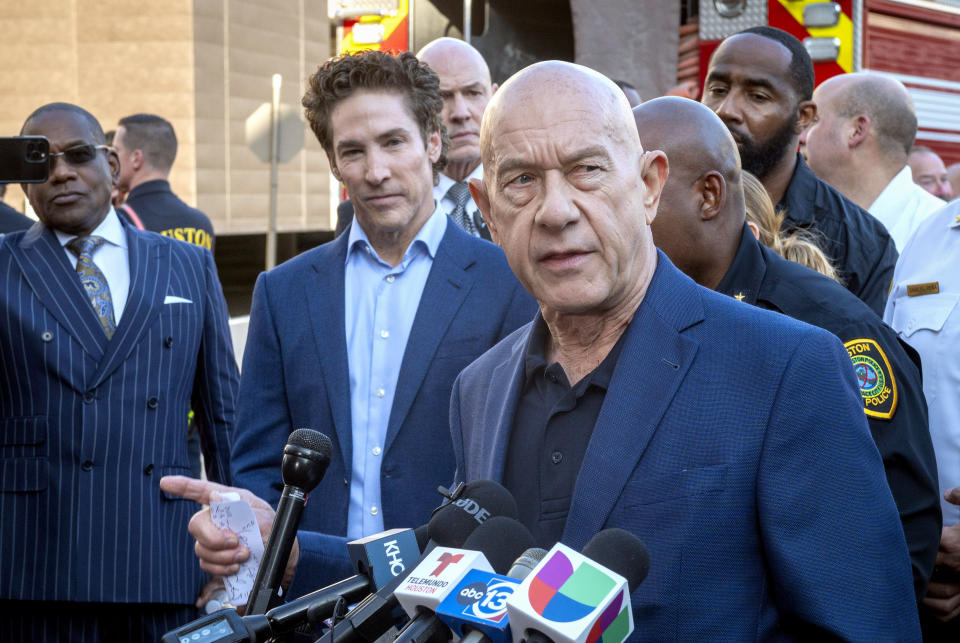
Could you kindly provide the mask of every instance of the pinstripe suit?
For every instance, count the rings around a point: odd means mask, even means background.
[[[129,251],[130,287],[126,307],[112,340],[107,339],[72,267],[52,231],[38,223],[28,230],[0,237],[0,516],[0,599],[192,604],[205,579],[194,558],[187,524],[195,509],[193,502],[164,497],[157,484],[162,474],[190,474],[186,443],[186,419],[192,400],[210,479],[229,483],[228,458],[238,382],[223,296],[210,252],[125,225]],[[172,295],[188,302],[163,303]]]

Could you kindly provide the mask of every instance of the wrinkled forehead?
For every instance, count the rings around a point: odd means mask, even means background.
[[[517,88],[498,102],[496,109],[487,111],[482,128],[483,144],[482,154],[484,167],[495,164],[506,156],[523,156],[548,147],[555,151],[575,149],[587,145],[597,145],[609,148],[611,154],[641,152],[639,136],[626,100],[618,90],[618,95],[612,96],[590,91],[587,87],[560,84]],[[623,105],[616,104],[616,100],[622,101]]]

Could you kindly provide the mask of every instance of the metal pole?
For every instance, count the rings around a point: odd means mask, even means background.
[[[271,129],[270,168],[270,188],[269,217],[266,246],[266,270],[272,269],[276,264],[277,226],[278,174],[279,136],[279,125],[280,91],[283,77],[279,74],[274,74],[272,78]]]
[[[472,17],[472,0],[464,0],[463,4],[464,18],[463,22],[464,28],[463,39],[468,45],[471,41],[471,35],[472,29],[471,25]]]

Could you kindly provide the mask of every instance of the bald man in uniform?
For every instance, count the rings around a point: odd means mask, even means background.
[[[553,61],[530,66],[507,81],[487,106],[481,136],[484,176],[470,185],[495,242],[503,247],[512,270],[539,304],[540,314],[465,368],[454,385],[450,413],[459,480],[498,479],[517,497],[521,520],[544,548],[559,540],[578,550],[602,528],[621,527],[643,539],[650,553],[650,574],[630,597],[639,640],[761,640],[823,636],[855,640],[919,640],[919,626],[906,544],[877,450],[870,435],[850,359],[840,340],[826,331],[698,287],[654,247],[651,232],[668,166],[662,151],[643,151],[626,97],[610,80],[582,66]]]
[[[671,170],[652,229],[655,243],[677,266],[701,285],[749,304],[776,311],[829,331],[843,341],[854,363],[866,415],[874,439],[883,459],[887,480],[898,507],[911,556],[916,599],[923,599],[936,557],[941,524],[936,464],[919,370],[911,358],[917,358],[866,305],[833,280],[783,258],[760,244],[746,226],[739,157],[735,142],[720,119],[705,106],[682,98],[660,97],[633,110],[641,141],[668,154]],[[879,373],[880,381],[869,376],[871,371]],[[675,135],[682,131],[696,133],[685,136]]]

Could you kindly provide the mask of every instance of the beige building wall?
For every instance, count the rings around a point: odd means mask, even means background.
[[[31,110],[50,101],[74,102],[93,112],[105,129],[114,129],[119,118],[132,113],[152,112],[170,119],[177,133],[180,149],[170,177],[174,192],[209,215],[218,234],[264,233],[269,201],[269,167],[251,152],[245,142],[245,119],[262,103],[271,101],[271,75],[283,74],[282,102],[298,107],[307,75],[330,55],[330,31],[325,2],[310,0],[166,0],[159,2],[125,0],[0,0],[0,58],[7,63],[0,77],[0,135],[15,135]],[[278,211],[280,231],[329,230],[329,176],[326,158],[309,129],[304,127],[304,150],[280,167]],[[4,200],[23,210],[23,193],[12,185]]]

